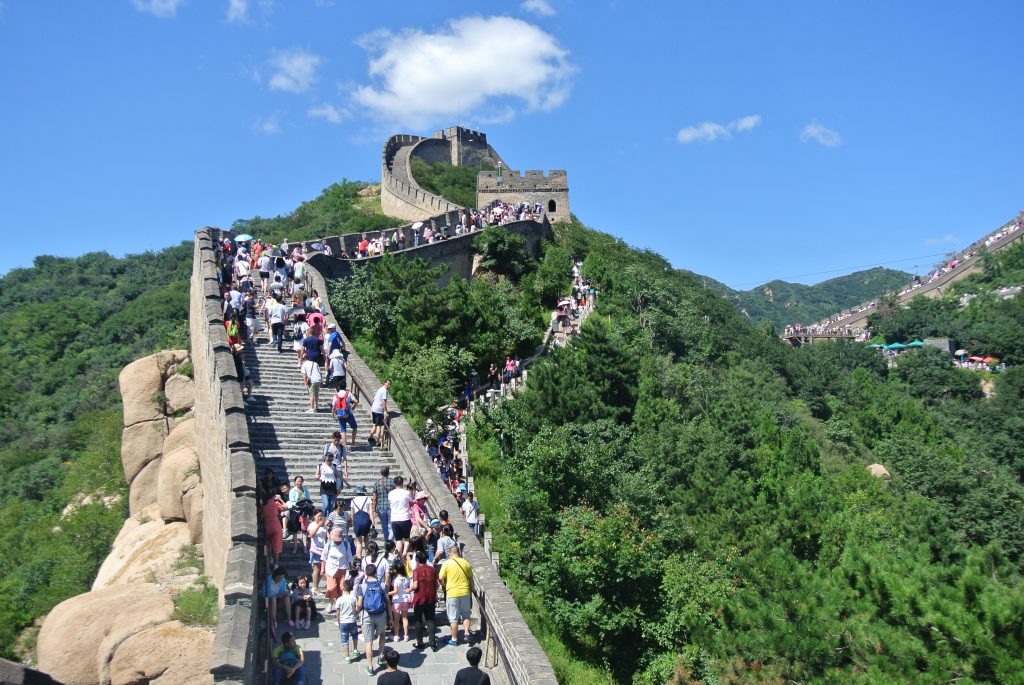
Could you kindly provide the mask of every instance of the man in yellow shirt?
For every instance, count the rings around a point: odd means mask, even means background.
[[[451,637],[447,644],[454,646],[458,644],[458,625],[459,621],[464,621],[464,633],[468,642],[472,644],[473,640],[470,630],[470,622],[472,606],[471,596],[473,583],[473,573],[471,564],[461,556],[459,545],[455,544],[448,550],[448,559],[442,566],[438,577],[446,597],[446,609],[451,631]]]

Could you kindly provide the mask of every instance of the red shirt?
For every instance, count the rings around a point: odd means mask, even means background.
[[[426,564],[420,564],[413,572],[413,581],[417,583],[417,588],[413,594],[413,605],[432,605],[437,603],[437,575],[436,571],[433,567]]]

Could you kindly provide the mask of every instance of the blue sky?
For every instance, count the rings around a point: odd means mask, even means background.
[[[1024,53],[1019,49],[1024,3],[882,2],[679,2],[643,3],[542,0],[502,3],[356,3],[334,0],[106,0],[99,2],[1,0],[0,22],[0,229],[7,240],[0,271],[29,264],[36,253],[75,255],[98,248],[118,254],[172,245],[203,225],[228,226],[236,218],[285,213],[341,178],[377,180],[383,139],[391,132],[427,133],[455,122],[486,130],[492,143],[515,168],[568,169],[573,210],[585,223],[664,254],[674,264],[744,288],[778,277],[809,283],[873,264],[923,271],[944,252],[967,244],[1024,210],[1024,111]]]

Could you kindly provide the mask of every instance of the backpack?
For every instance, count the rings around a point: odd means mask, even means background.
[[[336,417],[340,419],[347,419],[350,413],[349,402],[349,393],[345,390],[343,395],[340,393],[336,394],[333,407]]]
[[[336,349],[342,349],[342,341],[341,334],[336,331],[330,334],[327,339],[328,345],[328,354]]]
[[[382,614],[386,611],[385,594],[379,580],[366,581],[363,596],[363,610],[372,615]]]

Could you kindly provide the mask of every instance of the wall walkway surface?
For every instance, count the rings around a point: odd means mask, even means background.
[[[417,136],[403,134],[392,136],[386,141],[382,155],[381,184],[381,201],[383,212],[387,215],[413,221],[426,219],[444,213],[459,210],[460,206],[450,202],[421,188],[412,176],[409,166],[409,158],[414,146],[423,140],[432,140]]]
[[[464,556],[472,565],[474,572],[474,599],[481,616],[481,629],[487,633],[489,652],[496,663],[485,664],[504,682],[514,685],[555,685],[557,680],[549,661],[522,616],[513,598],[492,563],[488,554],[461,517],[455,516],[450,519],[458,540],[464,544]],[[399,407],[391,402],[391,448],[394,456],[402,463],[404,472],[430,494],[430,510],[434,513],[441,509],[458,511],[458,504],[441,480],[419,437],[402,415]],[[354,351],[349,356],[350,379],[364,396],[371,396],[381,385],[380,380]],[[307,270],[307,287],[327,293],[325,278],[314,266],[311,259],[311,268]],[[328,303],[324,296],[326,321],[337,323]],[[346,347],[352,351],[352,346],[346,337]]]
[[[253,609],[260,578],[257,572],[258,534],[255,467],[250,447],[242,393],[223,323],[215,243],[222,237],[219,229],[207,228],[196,233],[190,295],[190,333],[196,395],[195,409],[196,438],[205,502],[203,544],[205,571],[219,590],[222,607],[216,630],[210,670],[217,682],[254,683],[257,676],[257,637],[260,632],[259,617]]]

